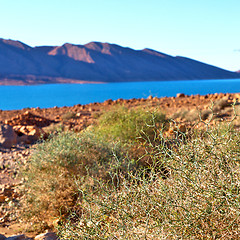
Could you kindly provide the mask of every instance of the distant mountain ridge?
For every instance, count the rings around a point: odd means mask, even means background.
[[[31,47],[19,41],[0,39],[0,85],[6,84],[32,84],[51,83],[106,82],[154,81],[212,79],[240,78],[240,74],[236,72],[232,72],[184,57],[174,57],[151,49],[135,50],[114,44],[97,42],[93,42],[83,45],[77,45],[66,43],[61,46],[45,46]]]

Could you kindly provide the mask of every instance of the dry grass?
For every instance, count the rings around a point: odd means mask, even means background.
[[[88,182],[90,178],[85,178],[87,175],[96,177],[107,180],[109,177],[109,169],[119,166],[111,165],[115,157],[121,157],[120,149],[114,144],[102,142],[100,139],[87,132],[80,134],[82,135],[69,132],[58,134],[39,144],[30,159],[29,164],[23,173],[25,178],[24,193],[26,197],[23,204],[23,217],[31,222],[35,222],[40,224],[39,228],[46,226],[50,226],[54,220],[58,219],[60,215],[66,216],[74,207],[78,198],[78,194],[77,187],[75,183],[75,179],[83,178]]]
[[[240,172],[239,165],[240,161],[239,134],[226,126],[218,129],[208,129],[204,132],[198,132],[189,139],[179,139],[174,147],[170,148],[155,146],[156,159],[168,167],[170,174],[168,178],[162,178],[156,168],[152,167],[150,173],[139,172],[137,175],[130,172],[128,180],[120,174],[116,176],[119,180],[119,185],[115,188],[100,182],[97,189],[93,192],[90,186],[82,188],[78,182],[79,191],[82,195],[81,204],[81,214],[69,219],[68,223],[58,229],[62,239],[189,239],[239,239],[240,209]]]
[[[97,126],[80,134],[72,133],[63,133],[40,144],[32,157],[29,168],[26,172],[26,212],[31,222],[34,218],[38,222],[47,220],[52,223],[53,217],[61,220],[57,227],[60,239],[238,239],[240,230],[240,134],[229,124],[218,124],[213,128],[207,123],[202,123],[205,127],[193,129],[188,134],[176,132],[171,138],[164,137],[164,127],[167,121],[159,115],[121,109],[101,116]]]

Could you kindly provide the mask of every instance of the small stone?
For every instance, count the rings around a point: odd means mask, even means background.
[[[153,96],[151,95],[146,99],[152,100],[153,98]]]
[[[107,101],[106,99],[103,103],[103,105],[110,105],[114,102],[113,101],[112,99],[108,99]]]
[[[58,236],[56,234],[52,232],[47,232],[49,233],[44,233],[36,236],[34,239],[37,240],[57,240],[58,238]]]
[[[185,96],[185,94],[183,93],[179,93],[175,96],[178,98],[186,97]]]
[[[2,193],[0,196],[0,203],[1,203],[5,202],[6,196],[5,197]]]
[[[16,235],[14,236],[12,236],[5,239],[7,240],[26,240],[27,239],[25,235]]]

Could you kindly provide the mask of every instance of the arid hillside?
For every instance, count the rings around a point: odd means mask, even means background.
[[[83,45],[76,45],[68,43],[61,46],[47,46],[31,47],[19,41],[0,39],[0,85],[16,85],[33,84],[56,83],[108,82],[150,81],[175,80],[226,79],[239,78],[239,73],[229,71],[184,57],[178,56],[175,57],[149,49],[137,50],[113,44],[97,42],[93,42]]]

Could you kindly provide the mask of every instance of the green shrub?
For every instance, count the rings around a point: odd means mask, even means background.
[[[37,221],[49,226],[53,220],[61,218],[58,228],[61,239],[231,239],[238,239],[240,222],[240,133],[227,125],[218,125],[213,128],[206,124],[206,129],[192,129],[190,136],[183,133],[170,138],[164,137],[163,129],[167,127],[165,117],[159,113],[152,113],[141,110],[129,110],[125,108],[119,108],[102,115],[94,127],[79,134],[69,132],[60,134],[38,145],[30,160],[29,165],[25,172],[25,186],[26,196],[23,210],[27,218],[32,222]],[[117,141],[134,144],[116,144]],[[138,137],[142,141],[134,141]]]
[[[25,181],[24,185],[25,189],[25,196],[23,212],[25,217],[31,221],[42,222],[46,221],[48,226],[54,218],[58,218],[60,214],[64,216],[74,207],[78,197],[77,187],[75,183],[76,179],[82,178],[86,181],[92,181],[91,177],[108,181],[109,177],[109,172],[118,170],[118,168],[123,168],[124,163],[122,155],[123,150],[119,149],[117,145],[107,143],[87,132],[79,134],[69,132],[65,132],[57,135],[37,145],[35,150],[30,159],[29,164],[24,172]]]
[[[124,107],[119,107],[114,109],[103,114],[99,119],[97,126],[95,126],[95,130],[96,134],[103,136],[108,139],[119,140],[122,142],[127,142],[136,141],[137,138],[146,135],[149,137],[155,136],[155,129],[161,129],[165,126],[166,128],[166,120],[165,115],[157,111],[153,112],[148,111],[140,109],[128,109]]]
[[[97,180],[101,179],[105,181],[113,183],[110,177],[117,172],[127,176],[129,169],[136,171],[144,165],[138,163],[137,157],[143,157],[138,154],[126,154],[127,147],[123,144],[117,144],[118,141],[125,143],[133,141],[142,134],[153,135],[157,125],[165,124],[165,116],[159,113],[154,113],[138,110],[128,110],[124,108],[119,108],[102,115],[99,122],[96,126],[78,134],[67,132],[52,136],[47,140],[40,144],[32,155],[27,169],[24,173],[26,181],[25,184],[26,195],[24,212],[24,216],[32,222],[35,218],[36,222],[49,221],[44,225],[49,225],[54,218],[58,218],[60,214],[64,217],[73,209],[79,196],[75,182],[76,179],[82,178],[84,182],[90,181],[94,187]]]
[[[62,239],[238,239],[240,228],[240,156],[240,134],[227,126],[223,126],[214,129],[207,126],[206,131],[197,131],[188,139],[178,139],[173,145],[166,147],[152,145],[153,151],[148,153],[153,154],[169,168],[170,176],[164,179],[160,177],[153,166],[146,179],[144,171],[137,175],[129,173],[128,180],[118,173],[119,183],[118,187],[113,188],[100,181],[98,187],[93,193],[90,186],[79,184],[79,191],[83,197],[81,203],[81,214],[77,216],[73,214],[67,223],[59,227],[59,234]]]

